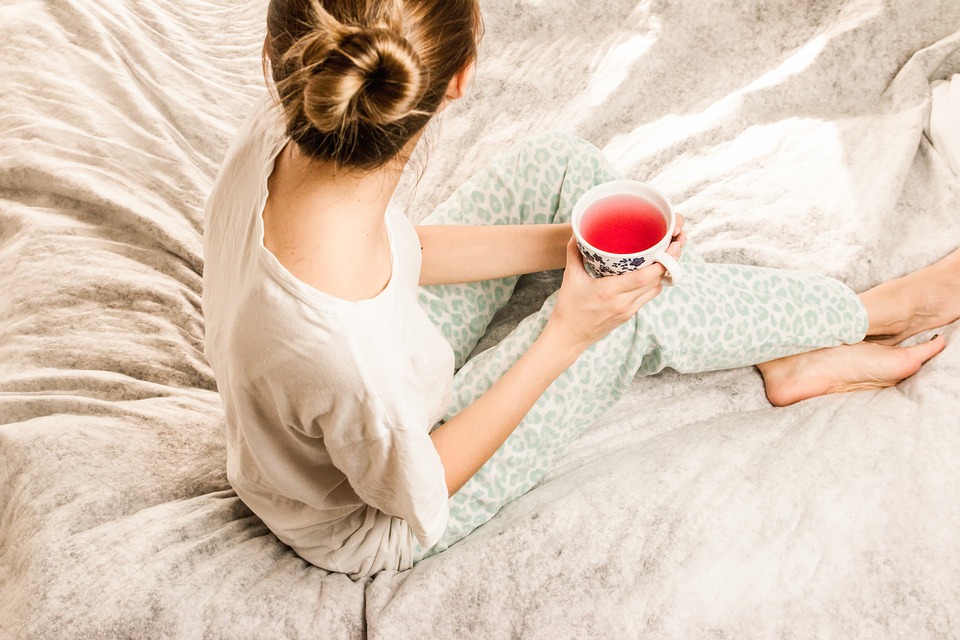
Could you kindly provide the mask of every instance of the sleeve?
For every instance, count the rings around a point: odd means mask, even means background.
[[[445,530],[448,516],[448,497],[443,465],[428,433],[427,416],[409,412],[388,411],[382,399],[367,393],[350,398],[343,398],[342,402],[351,406],[338,408],[335,419],[325,419],[322,427],[324,439],[333,464],[345,474],[353,489],[362,500],[381,511],[406,521],[423,547],[431,547],[437,542]]]
[[[288,373],[271,377],[284,383],[273,391],[274,401],[284,404],[285,421],[309,439],[321,439],[332,464],[343,474],[356,494],[362,501],[387,514],[406,520],[422,546],[433,546],[445,530],[448,516],[448,494],[443,466],[429,433],[431,424],[422,390],[412,381],[410,372],[399,371],[403,363],[398,361],[384,362],[385,369],[394,372],[395,383],[377,392],[344,339],[336,346],[328,342],[321,351],[316,344],[294,338],[303,347],[281,364]]]

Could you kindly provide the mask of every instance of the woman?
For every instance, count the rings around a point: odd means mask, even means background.
[[[207,207],[205,288],[206,348],[225,405],[228,447],[228,477],[242,500],[306,561],[359,578],[383,569],[402,569],[455,543],[534,485],[568,444],[618,400],[636,374],[649,375],[669,366],[684,373],[759,364],[771,402],[783,405],[826,393],[891,385],[910,375],[945,346],[942,337],[908,349],[890,346],[914,334],[953,321],[960,313],[960,251],[921,271],[856,295],[842,283],[815,274],[731,265],[710,265],[685,254],[685,282],[664,291],[661,265],[594,281],[586,273],[571,237],[569,217],[574,201],[591,186],[617,177],[595,147],[569,136],[541,135],[504,150],[416,229],[390,203],[402,170],[429,119],[462,96],[472,74],[482,22],[476,0],[272,0],[264,53],[277,93],[257,104],[228,153]],[[561,288],[496,347],[465,361],[496,311],[507,301],[519,274],[565,267]],[[679,258],[686,240],[681,223],[669,251]]]

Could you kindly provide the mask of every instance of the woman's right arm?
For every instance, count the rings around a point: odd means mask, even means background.
[[[575,242],[572,238],[567,247],[566,266],[556,305],[542,333],[534,343],[502,377],[477,400],[430,434],[442,462],[449,495],[456,493],[490,458],[516,428],[544,392],[577,358],[583,350],[629,319],[647,302],[660,293],[665,270],[658,264],[622,275],[593,279],[585,272]],[[672,246],[670,252],[679,254],[679,246]]]

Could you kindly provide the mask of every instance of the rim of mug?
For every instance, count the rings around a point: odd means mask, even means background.
[[[629,257],[645,257],[651,254],[664,251],[669,245],[676,223],[676,216],[669,198],[659,190],[648,183],[627,179],[609,181],[596,185],[582,194],[574,205],[571,215],[571,224],[574,235],[578,242],[593,252],[604,257],[618,258]],[[630,253],[615,253],[599,249],[585,240],[580,233],[578,223],[588,207],[601,199],[617,195],[625,195],[639,197],[649,202],[662,212],[665,207],[669,215],[666,234],[658,243],[642,251]],[[663,201],[658,204],[657,199]],[[653,198],[647,196],[652,194]]]

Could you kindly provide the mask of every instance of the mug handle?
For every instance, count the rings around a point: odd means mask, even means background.
[[[679,262],[672,256],[664,252],[655,258],[654,261],[658,262],[664,266],[667,271],[667,275],[663,279],[662,284],[665,286],[672,286],[682,281],[683,277],[683,270]]]

